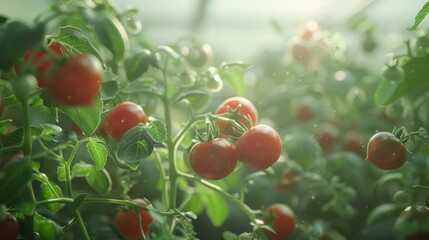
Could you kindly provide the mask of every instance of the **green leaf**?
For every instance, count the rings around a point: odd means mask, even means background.
[[[378,87],[377,88],[374,97],[375,97],[375,101],[377,105],[383,105],[388,104],[393,102],[407,93],[407,85],[405,81],[406,80],[398,81],[394,81],[382,80]]]
[[[89,175],[92,170],[93,172],[95,168],[97,170],[95,167],[95,166],[85,163],[77,163],[73,165],[71,173],[73,177],[85,177]]]
[[[154,120],[147,125],[147,130],[153,141],[157,143],[161,143],[166,141],[167,139],[167,137],[166,126],[164,122],[160,120]]]
[[[94,168],[89,172],[89,173],[86,178],[87,181],[90,186],[100,194],[106,194],[110,192],[112,185],[112,181],[108,172],[104,169],[98,170]]]
[[[44,217],[37,213],[36,212],[34,219],[34,228],[35,232],[39,233],[40,237],[40,239],[49,239],[47,240],[61,239],[64,234],[63,230],[62,229],[58,224],[51,220]]]
[[[41,195],[43,200],[47,200],[56,198],[60,198],[63,197],[63,194],[61,190],[58,185],[53,182],[48,180],[47,182],[41,184]],[[54,203],[46,205],[47,209],[53,213],[56,213],[59,209],[61,206],[61,204],[59,203]]]
[[[42,129],[42,134],[39,136],[45,140],[49,141],[53,139],[53,137],[62,131],[61,127],[58,126],[53,124],[40,124],[40,126]]]
[[[107,160],[107,150],[105,145],[101,142],[100,143],[100,139],[92,138],[91,138],[89,142],[87,144],[87,150],[91,157],[97,168],[97,170],[101,170],[105,165]]]
[[[222,235],[224,240],[237,240],[239,239],[237,235],[231,232],[227,231],[225,233],[224,231]]]
[[[62,42],[66,46],[74,52],[81,53],[85,53],[93,55],[98,59],[103,66],[106,66],[103,59],[96,48],[92,44],[79,28],[70,26],[59,27],[59,31],[57,35],[52,37],[52,39]]]
[[[65,181],[66,179],[65,169],[64,166],[58,166],[57,170],[58,180],[61,181]]]
[[[28,182],[30,182],[32,176],[31,171],[32,171],[31,166],[31,161],[26,158],[22,158],[11,162],[2,168],[0,170],[0,204],[4,203],[9,202],[21,194],[21,192],[25,189]]]
[[[45,26],[42,24],[38,24],[34,27],[30,27],[24,23],[15,21],[5,24],[4,28],[0,30],[0,70],[6,71],[12,68],[13,64],[15,64],[19,58],[23,56],[26,51],[38,45],[41,45],[45,32]]]
[[[151,56],[151,52],[147,49],[143,49],[135,54],[125,62],[125,69],[128,81],[133,81],[135,80],[141,76],[148,70],[149,66],[149,60]]]
[[[227,202],[225,200],[222,196],[213,190],[210,189],[204,186],[199,184],[198,186],[197,184],[197,189],[202,201],[203,201],[206,207],[207,214],[210,219],[212,223],[215,227],[220,227],[224,222],[227,219],[229,211]]]
[[[96,130],[98,126],[101,121],[101,112],[103,108],[103,104],[101,98],[99,94],[95,97],[91,106],[72,106],[60,105],[58,108],[72,119],[77,126],[81,129],[86,136],[92,135]]]
[[[398,209],[399,211],[402,207],[399,205],[391,203],[388,203],[377,206],[375,209],[374,208],[368,216],[366,220],[366,226],[370,226],[375,224],[380,221],[387,219],[394,218],[396,218],[398,214]]]
[[[0,123],[0,127],[1,131],[0,131],[2,134],[6,133],[6,129],[7,131],[6,127],[10,125],[12,122],[12,120],[10,119],[4,119],[6,120],[1,120]]]
[[[248,67],[249,65],[244,64],[240,63],[223,63],[219,69],[219,74],[222,79],[228,84],[231,86],[237,96],[243,96],[245,92],[244,73],[244,72]]]
[[[417,29],[426,16],[428,15],[429,11],[429,2],[427,2],[419,11],[416,15],[414,19],[414,21],[413,25],[407,28],[409,31],[413,31]]]
[[[127,33],[124,27],[120,21],[114,16],[108,13],[103,12],[93,21],[94,25],[94,29],[98,37],[103,44],[105,46],[111,51],[115,60],[119,61],[125,58],[129,48],[129,41]]]
[[[152,141],[152,137],[148,131],[148,127],[140,123],[131,129],[127,131],[121,139],[119,143],[117,154],[118,160],[121,165],[126,164],[124,165],[134,169],[138,167],[140,160],[141,160],[147,157],[153,152],[154,146]]]

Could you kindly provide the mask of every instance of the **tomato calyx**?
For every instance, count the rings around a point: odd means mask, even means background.
[[[237,107],[237,108],[233,109],[229,106],[226,106],[227,112],[218,115],[218,119],[222,121],[227,123],[226,128],[231,128],[234,134],[235,135],[230,137],[238,137],[240,136],[250,129],[254,124],[252,119],[250,116],[241,114],[240,110],[242,106],[240,103]],[[242,122],[243,118],[245,123]]]

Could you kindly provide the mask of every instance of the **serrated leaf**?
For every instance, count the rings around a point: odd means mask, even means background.
[[[87,144],[87,150],[96,166],[97,170],[98,170],[102,169],[105,165],[107,160],[107,151],[106,146],[102,143],[93,138],[91,138],[91,139]]]
[[[101,121],[101,112],[103,108],[103,103],[99,93],[96,98],[95,97],[91,106],[72,106],[60,105],[58,108],[72,119],[76,125],[80,128],[85,135],[88,136],[92,135],[96,130]]]
[[[57,35],[52,37],[52,39],[56,40],[61,42],[73,51],[79,53],[86,53],[91,54],[98,58],[98,59],[103,66],[106,66],[103,59],[96,48],[92,44],[79,28],[71,26],[59,27],[59,31]]]
[[[124,164],[133,169],[134,169],[139,165],[139,161],[149,156],[152,152],[154,148],[151,135],[148,133],[148,129],[146,125],[142,124],[139,124],[127,131],[121,139],[119,143],[117,154],[118,160],[121,164]]]
[[[89,173],[95,169],[96,169],[96,167],[92,165],[85,163],[77,163],[73,165],[71,172],[72,177],[85,177],[89,175]]]
[[[159,143],[165,142],[167,139],[167,137],[166,126],[164,122],[160,120],[154,120],[147,125],[148,128],[148,132],[154,142]]]
[[[216,192],[202,185],[197,185],[197,189],[198,193],[205,205],[207,214],[212,223],[215,227],[220,227],[224,222],[227,219],[229,211],[228,205],[224,198],[221,196]]]
[[[106,169],[96,170],[94,167],[89,173],[86,178],[87,181],[90,186],[100,194],[106,194],[110,192],[112,185],[112,181],[109,174]]]
[[[61,190],[58,185],[53,182],[48,180],[47,182],[41,184],[41,193],[42,199],[46,200],[63,197],[62,191]],[[57,212],[60,209],[61,205],[60,203],[54,203],[46,205],[47,209],[53,213]]]
[[[429,11],[429,2],[427,2],[419,11],[416,15],[414,19],[414,21],[413,25],[407,28],[409,31],[413,31],[417,29],[426,16],[428,15]]]

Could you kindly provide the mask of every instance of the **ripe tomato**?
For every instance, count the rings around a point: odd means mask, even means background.
[[[61,51],[62,43],[58,42],[51,41],[48,46],[50,53],[45,51],[36,51],[35,53],[31,49],[26,52],[23,57],[23,63],[31,66],[36,68],[36,74],[38,85],[40,88],[46,87],[46,75],[54,62],[54,60],[49,53],[58,56],[62,56],[62,49]],[[19,74],[20,70],[18,65],[14,65],[14,68],[17,74]]]
[[[110,110],[105,117],[103,125],[103,133],[107,134],[111,138],[117,141],[119,141],[126,132],[135,126],[140,123],[146,124],[147,120],[146,114],[141,106],[135,103],[131,102],[124,102],[117,105]]]
[[[279,182],[276,186],[277,189],[280,190],[288,190],[293,188],[298,184],[296,183],[294,178],[298,175],[298,171],[294,169],[287,169],[283,174]]]
[[[279,240],[284,239],[292,235],[295,229],[296,222],[296,218],[294,213],[287,205],[279,203],[271,205],[265,209],[264,214],[265,212],[264,221],[267,225],[271,226],[276,233],[269,231],[264,229],[264,234],[271,240]]]
[[[241,97],[233,97],[226,99],[223,103],[219,105],[215,112],[215,114],[219,115],[228,112],[228,107],[233,111],[240,107],[238,114],[239,114],[236,118],[232,118],[237,122],[243,125],[247,125],[246,116],[252,120],[253,124],[257,124],[258,116],[257,110],[251,101],[245,98]],[[223,121],[215,121],[215,122],[219,129],[220,135],[231,136],[238,136],[234,131],[235,127],[232,125]]]
[[[316,105],[316,101],[313,97],[307,96],[304,97],[296,100],[292,102],[291,106],[293,114],[294,114],[294,118],[300,122],[305,122],[313,120],[315,116],[314,106]]]
[[[289,48],[289,49],[291,56],[294,61],[305,62],[309,62],[310,59],[312,54],[309,46],[304,42],[300,40],[296,40],[294,41],[293,41]]]
[[[93,55],[83,55],[79,54],[71,57],[52,74],[47,76],[46,82],[48,91],[53,97],[56,100],[67,105],[91,105],[95,96],[97,95],[101,87],[102,75],[102,68],[100,62]]]
[[[363,143],[363,139],[361,135],[358,131],[354,130],[348,130],[345,135],[345,150],[353,152],[357,154],[362,154],[364,151]]]
[[[19,224],[18,220],[12,215],[13,214],[7,213],[5,217],[5,218],[0,220],[0,239],[5,240],[16,240],[19,232]]]
[[[368,143],[367,150],[367,155],[366,159],[372,163],[377,167],[384,170],[391,170],[396,169],[403,165],[406,160],[407,160],[408,154],[407,150],[402,142],[395,136],[391,133],[387,132],[379,132],[371,137]]]
[[[207,142],[201,142],[194,145],[191,150],[190,155],[190,164],[195,173],[204,178],[212,180],[218,180],[223,178],[229,175],[233,171],[235,167],[237,162],[237,158],[235,152],[235,147],[228,139],[218,138]]]
[[[429,208],[425,206],[421,205],[413,205],[415,206],[410,206],[406,208],[401,212],[400,216],[396,219],[395,224],[396,229],[408,240],[425,240],[429,239]]]
[[[137,209],[141,219],[140,223],[134,210],[130,209],[126,210],[119,211],[116,215],[115,220],[115,224],[116,228],[120,235],[126,238],[131,238],[135,239],[137,238],[142,239],[143,236],[140,230],[140,225],[146,237],[149,231],[149,226],[153,221],[152,216],[146,211],[142,209]],[[133,199],[132,201],[143,206],[147,206],[143,199]]]
[[[340,133],[338,128],[335,124],[328,122],[327,122],[320,124],[317,128],[315,134],[315,138],[321,147],[324,152],[329,153],[333,152],[335,150],[338,138]]]
[[[246,166],[252,169],[259,170],[263,170],[269,167],[277,161],[281,153],[282,144],[280,137],[276,131],[272,128],[266,125],[256,125],[243,134],[238,140],[236,144],[236,153],[239,160]]]

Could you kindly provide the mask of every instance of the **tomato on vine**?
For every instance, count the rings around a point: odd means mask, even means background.
[[[395,224],[396,229],[408,240],[424,240],[429,239],[429,209],[427,206],[419,205],[412,205],[414,206],[409,206],[403,210],[398,218],[396,219]]]
[[[377,167],[384,170],[393,170],[398,168],[402,166],[407,159],[408,153],[406,148],[401,140],[391,133],[387,132],[379,132],[372,136],[369,141],[367,147],[367,155],[366,159],[372,163]]]
[[[46,87],[46,76],[49,72],[50,69],[54,63],[55,60],[53,58],[50,54],[60,57],[63,54],[62,49],[62,43],[54,41],[51,41],[48,46],[48,52],[39,50],[35,52],[31,49],[26,52],[23,57],[23,64],[31,66],[35,68],[36,72],[35,74],[37,78],[38,86],[42,88]],[[19,75],[20,73],[20,68],[18,64],[14,65],[15,72]]]
[[[246,117],[250,118],[253,124],[256,124],[258,120],[258,113],[256,108],[252,102],[246,98],[242,97],[232,97],[227,99],[222,103],[218,107],[215,112],[215,114],[220,115],[228,112],[228,107],[234,112],[239,108],[237,115],[226,116],[245,126],[247,126],[248,121],[247,121]],[[222,121],[215,121],[215,122],[219,129],[219,134],[227,136],[237,136],[234,130],[238,130],[233,124]]]
[[[264,234],[271,240],[278,240],[285,239],[293,234],[296,227],[296,217],[293,211],[287,205],[280,203],[276,203],[267,207],[264,212],[264,222],[273,229],[275,233],[264,228]]]
[[[6,212],[6,216],[2,219],[0,219],[0,239],[5,240],[16,240],[19,233],[19,223],[17,219],[11,214]]]
[[[135,126],[140,123],[147,124],[147,119],[146,114],[141,106],[135,103],[131,102],[122,102],[111,109],[106,115],[103,124],[102,129],[103,133],[107,134],[108,136],[118,142],[126,132]]]
[[[149,225],[153,222],[153,218],[148,212],[144,210],[139,208],[137,211],[140,216],[140,222],[136,212],[132,209],[126,210],[122,210],[117,213],[115,217],[115,226],[120,235],[126,238],[137,238],[142,239],[143,235],[140,229],[141,228],[146,237],[149,232]],[[141,199],[133,199],[132,201],[142,206],[146,206],[145,200]]]
[[[229,175],[234,169],[236,165],[237,161],[234,144],[228,140],[224,138],[218,138],[205,142],[200,142],[194,145],[191,149],[189,159],[190,157],[190,164],[195,173],[201,177],[207,179],[214,180],[218,180],[223,178]]]
[[[282,145],[280,137],[276,131],[272,127],[265,125],[256,125],[240,136],[236,144],[236,153],[238,158],[245,166],[255,170],[263,170],[269,167],[275,163],[278,159],[280,157]]]
[[[48,91],[53,98],[59,102],[68,105],[91,105],[94,99],[100,90],[102,78],[102,67],[98,59],[91,55],[78,54],[70,57],[53,73],[47,76],[46,83]]]
[[[296,169],[290,168],[292,169],[288,169],[284,172],[276,186],[277,189],[280,190],[289,190],[293,188],[297,185],[297,183],[295,179],[298,175],[298,171]]]

